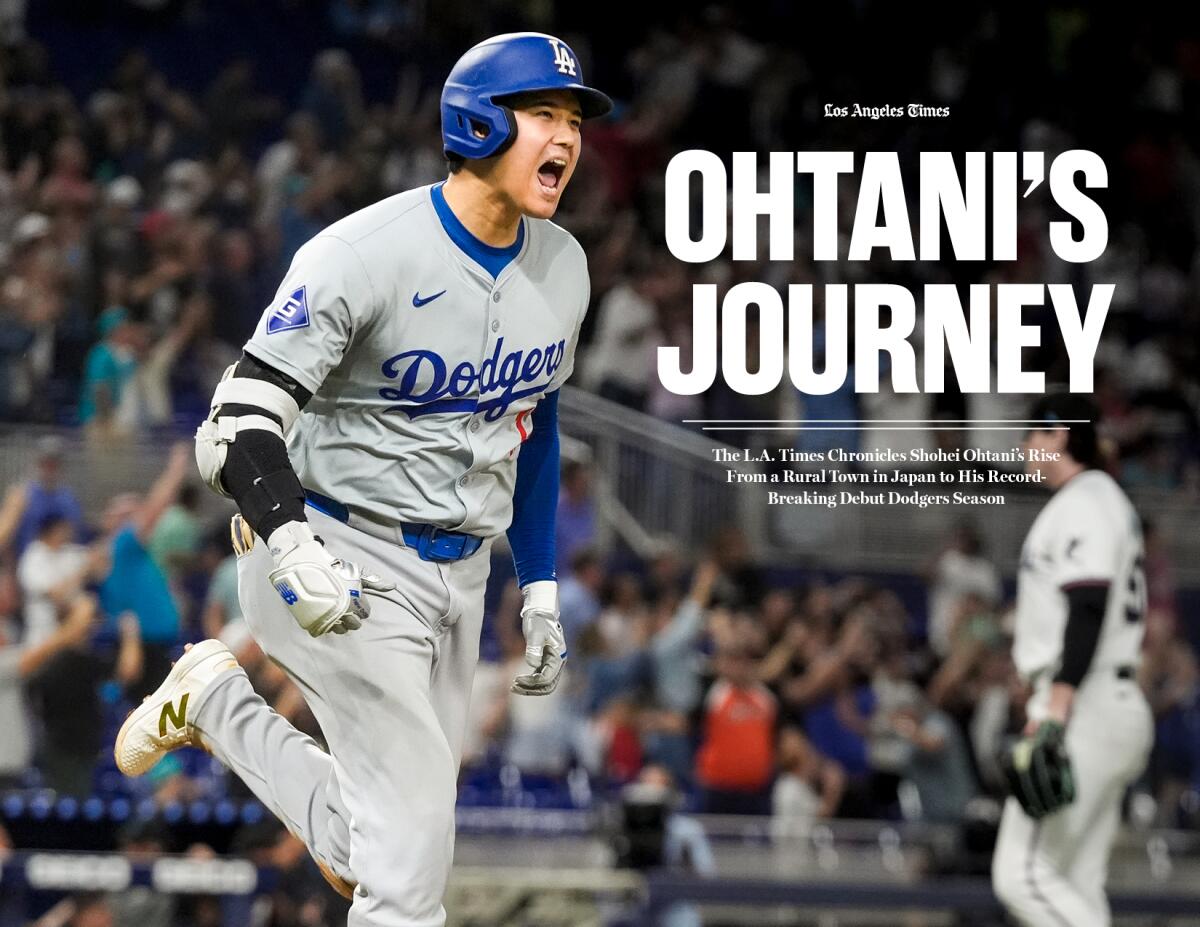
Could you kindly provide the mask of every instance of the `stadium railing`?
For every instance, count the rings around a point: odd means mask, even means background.
[[[773,566],[821,568],[846,571],[917,572],[945,542],[956,523],[971,520],[983,537],[987,549],[1005,575],[1015,574],[1021,541],[1046,497],[1043,493],[990,485],[980,492],[1004,498],[1003,504],[906,506],[884,505],[768,505],[768,484],[730,482],[726,472],[761,473],[761,463],[716,463],[713,448],[728,447],[718,438],[649,416],[573,387],[563,388],[560,421],[566,456],[593,464],[602,548],[620,541],[644,557],[668,543],[694,554],[722,527],[736,525],[744,532],[758,562]],[[96,514],[114,493],[150,485],[164,463],[171,438],[158,436],[136,438],[100,447],[89,446],[81,430],[9,425],[0,425],[0,488],[30,476],[41,439],[52,434],[64,439],[66,481],[78,492],[88,513]],[[1138,490],[1131,494],[1141,514],[1155,523],[1168,543],[1180,585],[1200,587],[1200,501],[1185,491]],[[205,493],[205,506],[229,506]],[[791,443],[783,431],[773,438],[780,446]],[[783,487],[791,493],[803,490],[799,485]]]

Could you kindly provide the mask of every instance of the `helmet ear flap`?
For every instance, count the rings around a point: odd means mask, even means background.
[[[485,99],[471,105],[465,105],[457,101],[443,102],[443,138],[445,151],[467,160],[484,159],[499,155],[511,145],[515,137],[517,124],[513,110],[504,104]]]
[[[493,157],[501,155],[514,143],[517,133],[517,123],[514,111],[508,106],[497,102],[493,104],[502,112],[507,125],[507,130],[504,141],[495,149],[492,155]]]

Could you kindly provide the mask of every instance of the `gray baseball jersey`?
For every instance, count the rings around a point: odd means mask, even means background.
[[[345,504],[354,516],[389,527],[402,521],[434,524],[487,538],[503,532],[511,521],[517,450],[532,428],[531,413],[541,396],[560,387],[572,372],[579,329],[590,297],[585,254],[569,233],[549,221],[525,218],[524,245],[496,280],[448,238],[425,187],[384,199],[330,226],[298,251],[284,280],[245,348],[247,352],[290,376],[314,394],[289,436],[290,458],[303,486]]]
[[[1094,469],[1076,475],[1052,497],[1034,521],[1022,550],[1018,589],[1013,661],[1026,679],[1059,669],[1068,605],[1064,590],[1078,584],[1107,583],[1110,589],[1104,623],[1093,661],[1094,669],[1137,665],[1143,632],[1146,590],[1142,564],[1142,539],[1139,518],[1125,494],[1110,476]]]

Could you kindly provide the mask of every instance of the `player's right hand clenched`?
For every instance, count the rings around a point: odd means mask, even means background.
[[[269,574],[269,579],[300,626],[314,638],[329,632],[341,634],[359,628],[371,611],[365,592],[388,592],[396,587],[375,574],[365,573],[358,564],[332,556],[306,523],[293,520],[270,533],[268,545],[276,566]]]

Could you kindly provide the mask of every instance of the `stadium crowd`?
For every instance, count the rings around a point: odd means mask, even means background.
[[[328,3],[335,48],[292,37],[312,68],[299,86],[265,87],[251,60],[207,48],[212,73],[202,82],[144,51],[128,51],[101,80],[59,75],[62,59],[17,22],[6,22],[0,65],[0,424],[79,426],[96,448],[150,434],[168,443],[190,433],[300,244],[329,222],[376,199],[443,176],[436,107],[444,56],[468,43],[451,31],[432,37],[438,52],[412,57],[408,3]],[[581,805],[653,771],[702,812],[770,814],[777,834],[805,834],[816,820],[837,816],[960,822],[975,799],[1001,793],[995,759],[1002,739],[1018,727],[1024,694],[1008,657],[1007,586],[968,524],[929,558],[926,601],[908,601],[877,576],[773,575],[750,562],[738,531],[728,528],[695,563],[670,550],[640,563],[603,556],[594,545],[597,519],[585,465],[569,464],[559,511],[563,617],[572,655],[561,697],[511,698],[507,687],[523,651],[510,568],[497,559],[486,660],[479,668],[460,794],[466,803]],[[1082,10],[1072,26],[1048,12],[1036,33],[1051,52],[1002,90],[983,71],[1027,42],[982,14],[929,51],[908,91],[963,111],[950,125],[856,124],[853,148],[1095,148],[1106,156],[1112,182],[1109,249],[1102,262],[1077,269],[1056,266],[1041,236],[1046,205],[1031,199],[1018,262],[995,268],[913,266],[920,282],[1021,281],[1118,282],[1097,372],[1097,393],[1127,484],[1188,494],[1200,488],[1197,437],[1200,276],[1200,140],[1196,134],[1200,55],[1155,33],[1132,51]],[[101,500],[64,481],[61,443],[39,444],[36,470],[7,488],[0,514],[0,791],[35,786],[75,795],[132,793],[162,803],[246,795],[201,752],[169,756],[144,785],[121,780],[108,757],[114,728],[187,641],[221,636],[279,712],[315,737],[321,735],[299,692],[253,643],[240,612],[226,522],[201,505],[187,444],[175,446],[154,485]],[[1002,415],[961,395],[804,397],[789,390],[748,398],[717,388],[701,398],[666,394],[653,374],[658,345],[689,343],[691,283],[851,281],[893,268],[721,261],[691,269],[672,259],[660,241],[663,168],[671,151],[686,147],[781,149],[847,147],[846,127],[820,117],[818,101],[859,90],[822,78],[822,50],[786,46],[771,32],[778,9],[749,24],[719,7],[646,26],[633,47],[606,33],[567,36],[623,101],[615,118],[587,130],[585,154],[559,217],[588,250],[594,297],[576,382],[601,395],[671,421],[697,416],[807,419]],[[1158,743],[1142,791],[1153,798],[1158,823],[1180,824],[1200,814],[1200,671],[1184,636],[1169,558],[1151,529],[1146,556],[1151,599],[1142,678],[1158,717]],[[276,923],[319,924],[336,909],[294,839],[274,828],[246,827],[239,848],[294,875],[293,911]],[[1137,118],[1102,120],[1080,98],[1093,90],[1080,73],[1101,81]],[[136,852],[180,850],[165,832],[130,826],[120,839]],[[407,62],[386,88],[373,85],[358,64],[395,54]],[[462,22],[473,36],[540,21],[514,6],[509,23]],[[178,923],[175,908],[137,914],[143,925]],[[1062,367],[1061,345],[1044,343],[1040,369]],[[859,4],[866,20],[886,25],[885,4]],[[288,4],[274,0],[244,14],[269,20]],[[157,29],[190,29],[169,4]],[[1045,96],[1041,109],[1014,105],[1036,85]],[[980,113],[1040,112],[1021,122]]]
[[[713,813],[773,813],[810,821],[818,817],[901,817],[946,822],[960,821],[971,798],[1004,790],[995,762],[1004,738],[1019,727],[1024,695],[1009,658],[1010,593],[971,525],[963,523],[928,563],[925,601],[908,602],[882,578],[801,574],[777,578],[753,564],[739,530],[725,528],[696,563],[669,549],[646,561],[602,557],[593,545],[598,519],[587,464],[567,463],[560,500],[561,605],[571,658],[563,698],[522,700],[507,689],[523,655],[518,592],[505,553],[495,554],[490,615],[464,763],[464,801],[580,804],[567,785],[571,769],[582,769],[598,789],[630,783],[647,764],[663,768],[701,810]],[[94,522],[83,518],[77,494],[62,479],[61,443],[50,437],[41,444],[35,474],[8,489],[0,513],[3,634],[0,638],[0,715],[13,735],[0,740],[0,787],[41,786],[71,795],[125,793],[132,785],[114,774],[106,752],[123,711],[153,689],[184,642],[219,636],[229,645],[279,712],[316,737],[321,736],[298,691],[257,648],[241,614],[226,518],[200,511],[188,443],[173,446],[166,467],[148,491],[115,495]],[[1200,786],[1200,760],[1193,731],[1200,718],[1197,660],[1183,636],[1171,563],[1152,526],[1147,529],[1148,608],[1144,680],[1160,719],[1159,741],[1145,789],[1160,800],[1163,823],[1183,822]],[[198,756],[185,763],[169,757],[151,779],[160,802],[221,795],[230,784]]]

